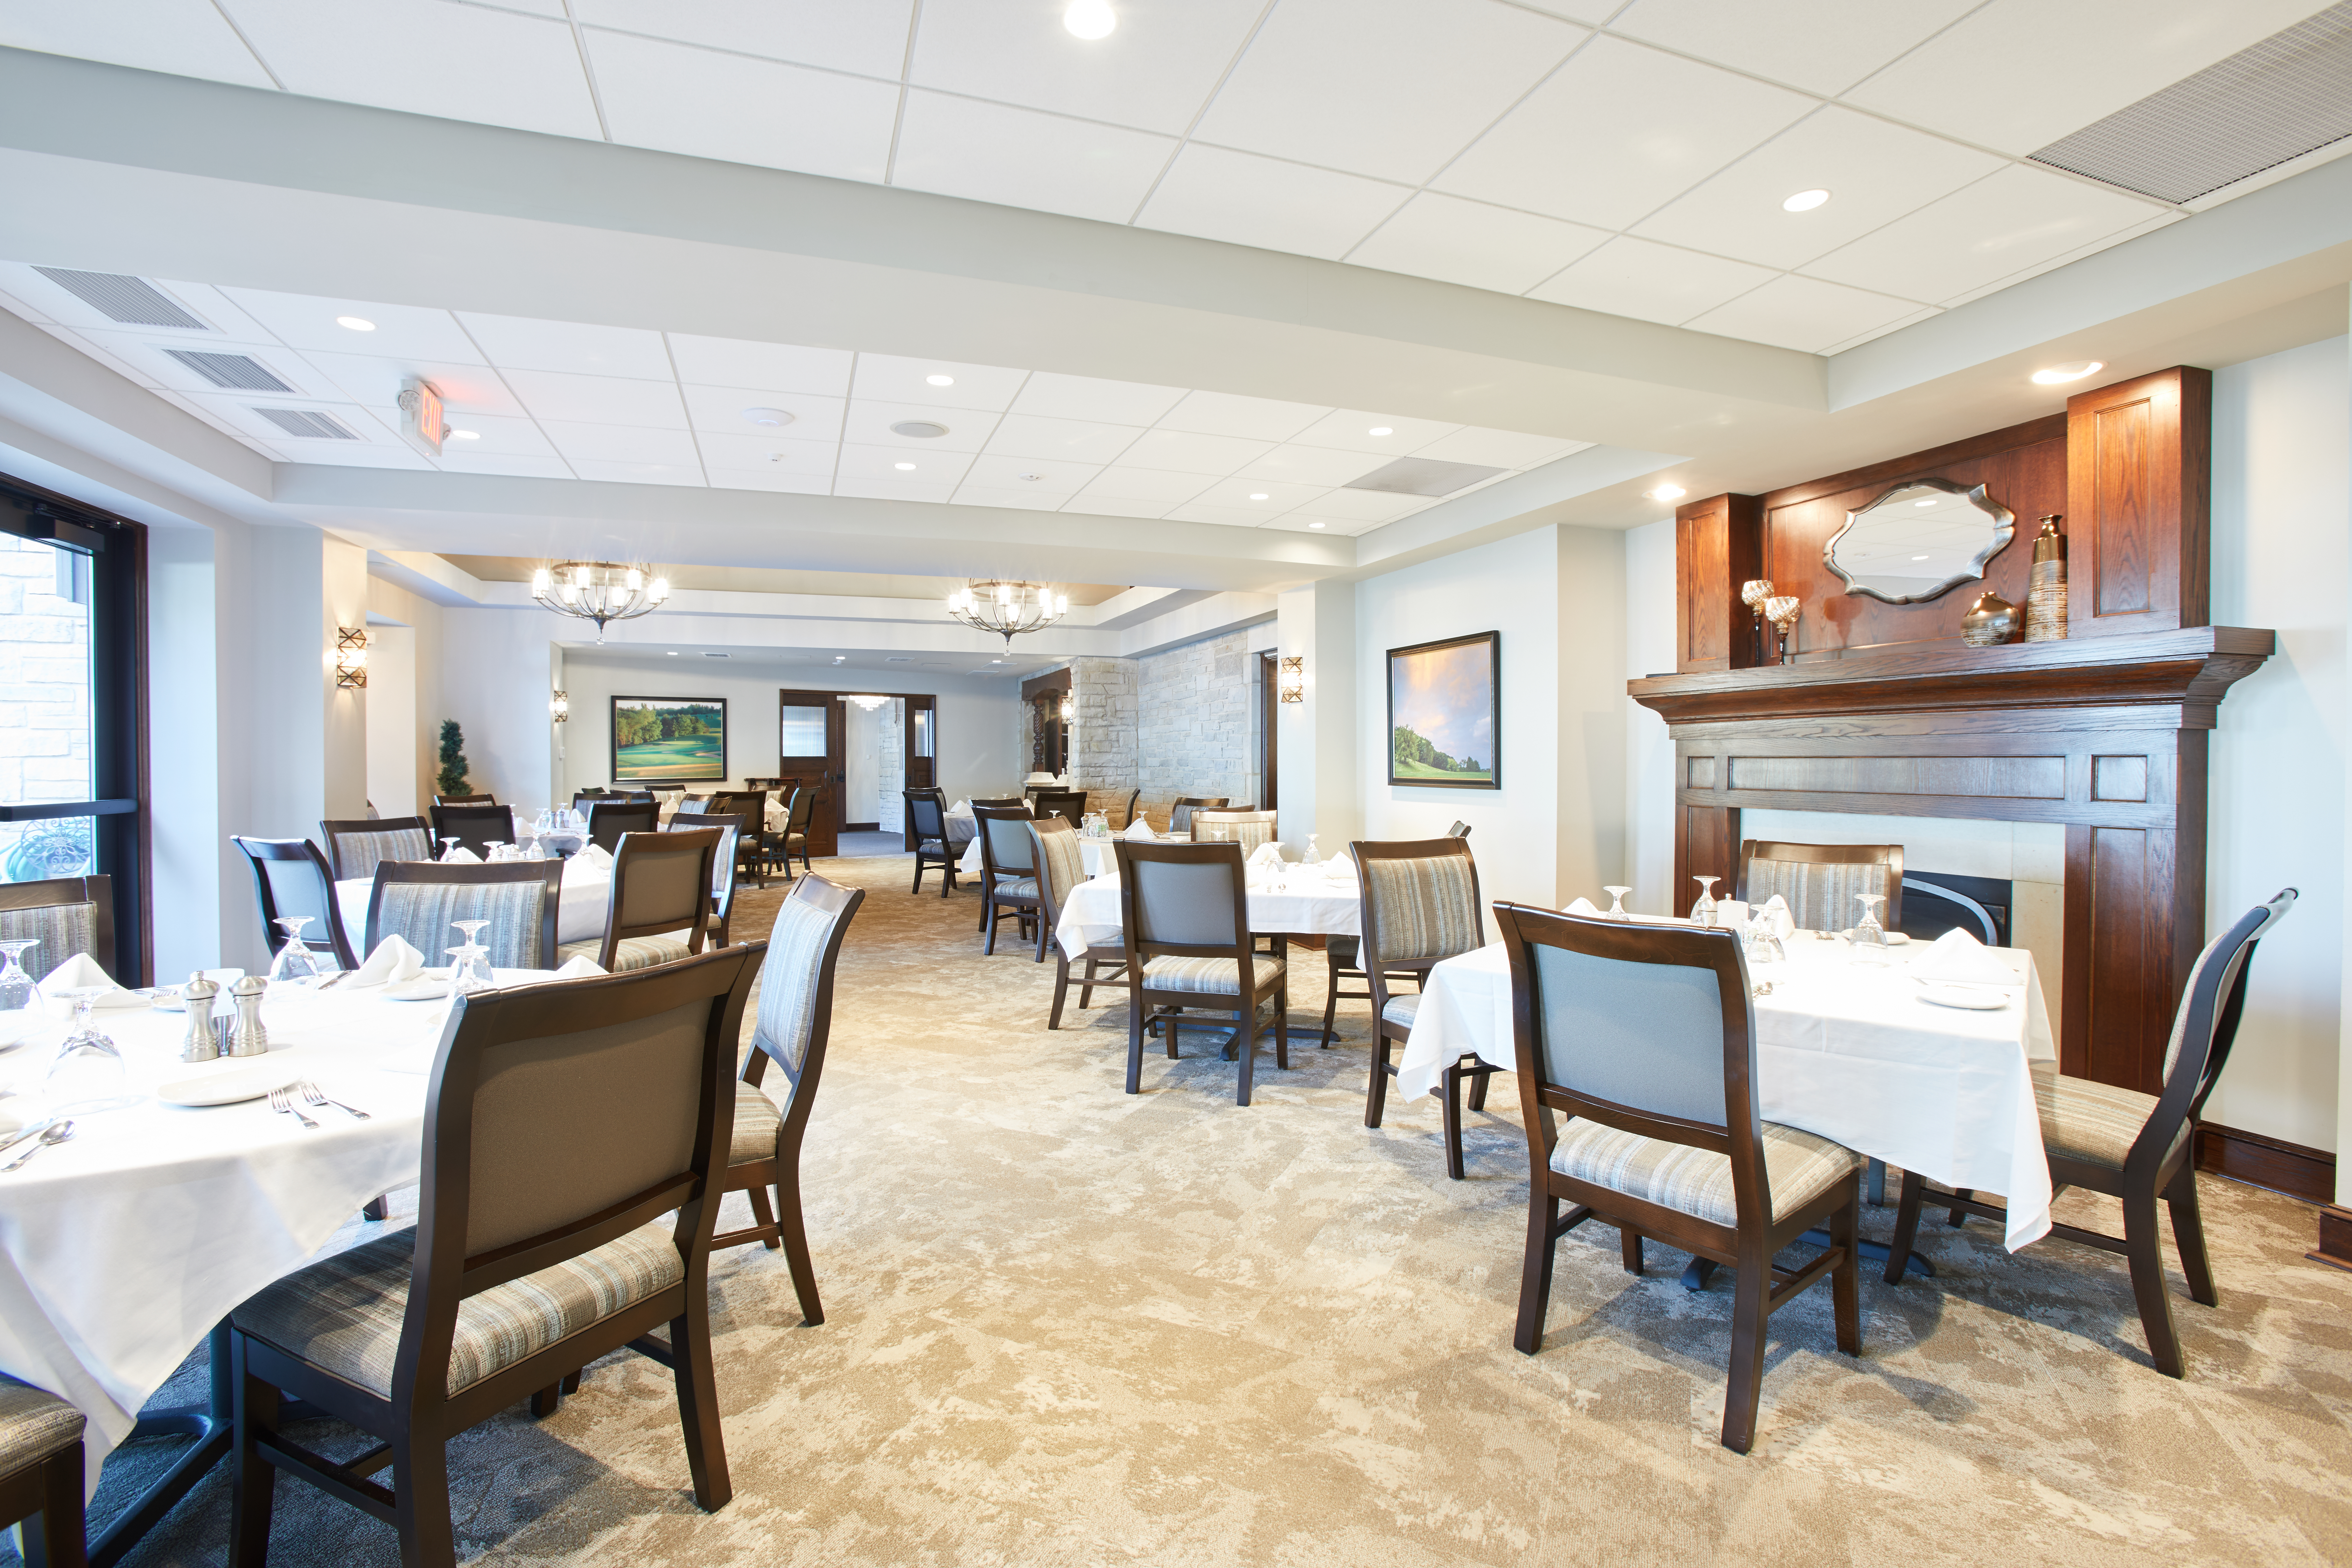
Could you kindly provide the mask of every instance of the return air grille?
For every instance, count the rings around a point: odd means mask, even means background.
[[[2167,202],[2185,203],[2352,135],[2352,0],[2345,0],[2031,154],[2033,161]]]
[[[1457,463],[1421,458],[1400,458],[1348,483],[1342,488],[1428,497],[1444,497],[1506,472],[1503,468]]]
[[[252,411],[294,437],[358,440],[361,437],[330,415],[319,411],[255,406]]]
[[[295,391],[254,359],[245,355],[165,348],[163,352],[219,388],[285,393]]]
[[[34,269],[118,323],[206,331],[210,325],[187,312],[146,281],[134,276],[39,267]]]

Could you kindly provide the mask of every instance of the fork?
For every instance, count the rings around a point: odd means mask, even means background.
[[[281,1087],[269,1091],[268,1100],[272,1110],[277,1112],[294,1115],[307,1130],[318,1130],[319,1124],[303,1112],[295,1103],[289,1088]]]
[[[371,1114],[328,1097],[313,1080],[302,1080],[292,1086],[308,1104],[320,1107],[331,1106],[342,1110],[357,1120],[371,1120]]]

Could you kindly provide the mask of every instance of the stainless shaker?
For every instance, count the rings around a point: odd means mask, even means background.
[[[192,974],[183,991],[187,1011],[187,1026],[179,1058],[184,1062],[200,1062],[216,1059],[220,1053],[212,1018],[213,1006],[220,990],[219,984],[200,972]]]
[[[265,1055],[268,1049],[268,1037],[261,1018],[260,1005],[268,983],[263,976],[247,975],[236,982],[231,991],[237,1013],[227,1054],[234,1058]]]

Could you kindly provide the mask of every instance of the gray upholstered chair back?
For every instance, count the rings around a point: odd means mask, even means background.
[[[718,829],[664,832],[632,832],[623,837],[614,857],[612,925],[625,931],[677,930],[693,926],[699,932],[711,890],[711,879],[705,870],[705,857],[714,857],[723,834]]]
[[[753,1046],[781,1066],[794,1093],[803,1080],[813,1046],[829,1033],[832,980],[842,937],[863,896],[859,891],[842,900],[843,889],[811,873],[797,881],[779,910],[761,969]]]
[[[2184,988],[2166,1052],[2161,1095],[2168,1106],[2173,1100],[2174,1074],[2186,1057],[2196,1079],[2184,1110],[2188,1115],[2197,1114],[2227,1062],[2242,1012],[2245,991],[2255,944],[2293,909],[2300,894],[2291,887],[2247,912],[2201,952]]]
[[[589,841],[616,855],[624,834],[656,832],[658,826],[658,806],[649,800],[642,802],[610,797],[593,802],[589,810]]]
[[[713,862],[710,888],[711,896],[724,908],[734,888],[737,868],[737,844],[743,828],[743,819],[735,816],[708,815],[680,810],[663,826],[666,832],[718,831],[721,837]]]
[[[1880,894],[1886,901],[1877,908],[1885,928],[1895,930],[1901,915],[1902,845],[1815,845],[1759,840],[1743,841],[1735,889],[1753,909],[1764,905],[1776,893],[1784,900],[1798,928],[1818,931],[1844,931],[1858,923],[1864,911],[1856,895]]]
[[[323,879],[315,861],[272,859],[254,863],[268,884],[276,918],[308,917],[311,922],[302,932],[306,946],[329,946],[326,923],[335,920],[337,912],[331,885]],[[277,933],[270,933],[274,943]]]
[[[1190,832],[1192,842],[1229,842],[1240,845],[1245,857],[1276,837],[1277,813],[1271,811],[1235,811],[1202,807],[1191,812]]]
[[[1085,791],[1040,790],[1032,796],[1031,804],[1034,814],[1038,816],[1060,816],[1076,826],[1087,814],[1087,795]]]
[[[380,863],[433,861],[436,854],[427,821],[421,816],[372,821],[320,822],[328,861],[337,879],[372,878]]]
[[[1058,921],[1060,909],[1072,889],[1086,879],[1081,836],[1066,818],[1054,815],[1024,825],[1030,842],[1032,858],[1049,917]]]
[[[1463,841],[1449,837],[1433,853],[1401,857],[1364,854],[1359,865],[1362,967],[1440,960],[1473,951],[1484,944],[1484,928],[1474,861]]]
[[[1247,945],[1248,932],[1235,929],[1235,879],[1241,869],[1229,859],[1180,864],[1162,860],[1137,860],[1130,863],[1138,942],[1208,946]]]
[[[1024,813],[995,814],[995,807],[981,816],[981,826],[988,837],[989,852],[995,870],[1002,873],[1030,872],[1034,868],[1029,834],[1033,820]]]
[[[488,802],[436,805],[429,813],[436,843],[442,837],[455,837],[462,846],[487,859],[489,845],[514,842],[515,827],[511,810]]]
[[[913,834],[919,839],[938,839],[944,846],[946,838],[945,810],[941,795],[937,790],[908,790],[906,797]]]
[[[37,945],[22,952],[20,966],[36,980],[77,953],[87,953],[111,973],[114,954],[99,951],[97,905],[86,900],[0,910],[0,939],[34,941]]]
[[[1727,1127],[1722,991],[1717,972],[1687,966],[1597,957],[1532,938],[1528,942],[1536,989],[1532,1015],[1544,1079],[1573,1092],[1639,1110],[1719,1128]]]
[[[387,936],[398,933],[436,967],[447,963],[446,951],[464,940],[453,923],[465,919],[489,922],[478,934],[494,967],[532,969],[553,967],[554,956],[549,947],[551,910],[558,894],[562,861],[417,867],[387,861],[379,866],[372,897],[364,947],[369,953]]]

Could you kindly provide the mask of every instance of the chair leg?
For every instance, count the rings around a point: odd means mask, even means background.
[[[1171,1008],[1160,1016],[1167,1058],[1173,1060],[1180,1058],[1180,1034],[1181,1016],[1181,1008]]]
[[[1874,1206],[1884,1205],[1886,1167],[1883,1160],[1873,1158],[1868,1160],[1866,1167],[1865,1188],[1866,1201]]]
[[[822,1325],[824,1318],[804,1228],[796,1163],[792,1170],[782,1173],[775,1192],[778,1227],[805,1326]]]
[[[1903,1280],[1909,1258],[1914,1247],[1925,1194],[1925,1179],[1918,1172],[1906,1170],[1901,1186],[1896,1219],[1890,1243],[1884,1279],[1888,1285],[1899,1285]]]
[[[561,1403],[561,1381],[533,1394],[530,1402],[530,1410],[533,1419],[543,1419],[556,1414]]]
[[[1375,1024],[1375,1055],[1371,1064],[1367,1093],[1364,1125],[1368,1128],[1378,1128],[1381,1125],[1389,1080],[1392,1073],[1391,1058],[1394,1042],[1381,1031],[1376,1019]]]
[[[1756,1427],[1769,1314],[1770,1260],[1759,1239],[1744,1238],[1737,1273],[1729,1368],[1721,1440],[1723,1447],[1744,1455],[1751,1449]]]
[[[1621,1227],[1621,1251],[1622,1266],[1625,1271],[1635,1276],[1643,1276],[1644,1269],[1643,1237],[1629,1227]]]
[[[579,1391],[583,1376],[583,1369],[574,1369],[562,1379],[559,1385],[561,1394],[566,1396],[576,1394]]]
[[[1551,1228],[1558,1223],[1559,1199],[1541,1187],[1538,1176],[1538,1185],[1530,1197],[1519,1306],[1514,1337],[1514,1347],[1524,1354],[1534,1355],[1539,1348],[1552,1279],[1555,1242]]]
[[[2193,1165],[2185,1163],[2168,1191],[2168,1204],[2178,1252],[2192,1300],[2208,1307],[2218,1306],[2218,1295],[2210,1272],[2202,1230]]]
[[[1444,1068],[1442,1075],[1442,1122],[1447,1171],[1450,1180],[1465,1180],[1462,1142],[1461,1083],[1463,1069],[1458,1060]]]
[[[231,1333],[231,1377],[233,1392],[233,1479],[231,1536],[228,1561],[236,1568],[264,1568],[267,1559],[276,1476],[276,1468],[263,1458],[257,1445],[257,1436],[276,1435],[280,1392],[268,1381],[250,1376],[246,1370],[246,1342],[241,1334]]]
[[[1068,957],[1056,949],[1057,964],[1054,994],[1049,1014],[1048,1030],[1058,1029],[1061,1020],[1070,980]]]
[[[1045,963],[1049,939],[1049,930],[1041,907],[1035,922],[1036,931],[1034,963]]]
[[[768,1189],[755,1185],[747,1190],[747,1196],[756,1225],[761,1227],[774,1230],[778,1226],[777,1215],[771,1210]],[[782,1245],[779,1237],[761,1237],[761,1244],[767,1250],[777,1250]]]
[[[732,1499],[716,1394],[707,1293],[689,1292],[688,1310],[670,1323],[679,1413],[695,1499],[705,1512],[714,1512]]]
[[[41,1468],[42,1509],[19,1522],[24,1563],[29,1568],[87,1568],[87,1533],[83,1496],[86,1458],[84,1446],[79,1441],[44,1462]]]
[[[1140,1068],[1144,1034],[1146,1005],[1140,995],[1131,991],[1129,1048],[1125,1092],[1131,1095],[1139,1093]]]
[[[992,900],[988,904],[983,916],[983,922],[987,935],[983,956],[992,956],[998,933],[999,915],[998,906]]]
[[[395,1520],[401,1543],[403,1568],[455,1568],[456,1555],[444,1441],[437,1436],[412,1432],[395,1443],[394,1474]]]
[[[1328,1048],[1333,1039],[1339,975],[1337,965],[1329,967],[1328,982],[1326,1005],[1324,1010],[1318,1048]]]
[[[1287,996],[1286,982],[1277,989],[1276,999],[1276,1013],[1274,1027],[1276,1062],[1278,1069],[1287,1070],[1289,1066],[1287,1057]]]
[[[1470,1086],[1467,1100],[1467,1109],[1475,1112],[1483,1111],[1486,1107],[1489,1080],[1493,1075],[1491,1070],[1482,1066],[1473,1069],[1470,1075]]]
[[[1843,1250],[1843,1258],[1832,1273],[1833,1315],[1838,1349],[1849,1355],[1861,1354],[1861,1328],[1859,1304],[1858,1215],[1861,1186],[1857,1177],[1849,1175],[1847,1201],[1830,1215],[1829,1231],[1832,1245]]]
[[[1964,1226],[1969,1216],[1965,1211],[1954,1207],[1948,1212],[1947,1226],[1957,1228]],[[1966,1188],[1955,1189],[1955,1195],[1964,1199],[1974,1199],[1974,1190]]]
[[[1084,1011],[1090,1005],[1091,991],[1094,987],[1094,981],[1098,960],[1090,952],[1086,959],[1080,985],[1079,1008]]]
[[[2158,1371],[2174,1379],[2183,1376],[2184,1365],[2164,1276],[2156,1193],[2126,1194],[2123,1200],[2126,1257],[2132,1286],[2152,1362]]]
[[[1259,1030],[1257,999],[1253,990],[1239,998],[1243,1011],[1237,1019],[1236,1049],[1238,1063],[1236,1102],[1238,1107],[1251,1104],[1256,1040]]]
[[[919,894],[926,864],[925,860],[919,850],[916,858],[913,885],[910,890],[910,896]]]

